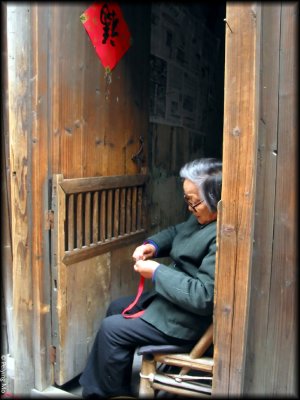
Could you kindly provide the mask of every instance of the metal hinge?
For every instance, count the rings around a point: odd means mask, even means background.
[[[51,347],[50,345],[50,360],[51,364],[55,364],[56,360],[56,347],[52,345]]]
[[[48,210],[46,211],[45,222],[45,228],[46,230],[50,230],[54,228],[54,211],[52,210]]]

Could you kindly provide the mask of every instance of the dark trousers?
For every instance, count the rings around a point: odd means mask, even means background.
[[[101,397],[126,395],[131,395],[131,380],[132,366],[135,349],[140,346],[150,344],[184,344],[189,342],[183,340],[170,337],[161,332],[140,318],[128,319],[119,314],[133,301],[134,297],[129,296],[119,299],[111,303],[107,311],[107,315],[102,322],[101,326],[97,334],[85,368],[81,376],[79,381],[83,389],[83,398],[92,395],[97,395]],[[142,309],[151,301],[151,297],[146,293],[142,295],[139,303],[132,312]]]

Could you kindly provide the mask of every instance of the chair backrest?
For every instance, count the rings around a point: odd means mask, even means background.
[[[208,349],[213,343],[213,323],[211,323],[211,324],[205,332],[204,334],[198,341],[194,347],[191,351],[189,355],[191,359],[194,359],[202,357]],[[189,371],[189,367],[183,367],[181,371],[180,370],[180,374],[185,374]]]
[[[207,380],[212,380],[213,366],[213,358],[207,357],[203,357],[209,348],[213,343],[213,322],[211,324],[192,349],[185,346],[160,345],[144,346],[138,350],[138,354],[143,355],[140,377],[141,377],[139,394],[140,398],[144,397],[149,398],[154,397],[154,389],[163,390],[172,393],[194,397],[203,392],[211,394],[211,386],[207,385]],[[202,384],[185,382],[187,375],[190,370],[202,371],[206,375]],[[180,371],[177,375],[172,377],[169,373],[164,374],[160,369],[159,373],[156,368],[156,363],[179,367]]]

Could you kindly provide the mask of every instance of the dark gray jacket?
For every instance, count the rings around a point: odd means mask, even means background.
[[[200,224],[192,214],[187,221],[168,228],[148,238],[157,244],[158,248],[157,257],[171,257],[173,263],[168,266],[160,264],[155,273],[155,290],[157,294],[141,318],[154,326],[169,336],[190,340],[197,340],[212,320],[213,306],[215,262],[216,248],[216,220],[204,226]]]

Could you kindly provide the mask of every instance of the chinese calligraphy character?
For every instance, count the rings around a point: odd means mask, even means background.
[[[80,19],[85,29],[89,36],[98,56],[100,59],[105,69],[108,80],[109,78],[108,72],[111,72],[127,51],[131,45],[131,35],[127,24],[123,16],[122,11],[118,3],[105,0],[104,1],[96,2],[86,9],[80,17]]]
[[[100,11],[100,20],[104,27],[103,28],[103,37],[102,44],[106,44],[107,41],[109,37],[114,38],[112,37],[118,36],[118,32],[116,32],[116,29],[119,22],[118,18],[116,18],[116,14],[115,11],[109,12],[108,6],[106,2],[102,7]],[[110,39],[110,44],[115,47],[115,43],[113,39]]]

